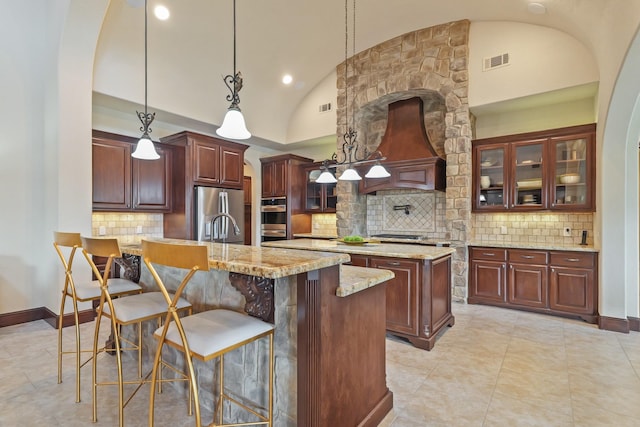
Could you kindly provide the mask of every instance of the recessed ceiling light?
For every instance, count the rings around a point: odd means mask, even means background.
[[[544,4],[537,2],[532,2],[528,4],[527,8],[530,13],[535,14],[541,15],[546,13],[546,7]]]
[[[167,7],[166,7],[162,5],[157,5],[154,9],[154,13],[156,17],[160,20],[166,20],[170,17],[170,13]]]
[[[288,85],[292,83],[293,79],[291,75],[287,74],[282,77],[282,83],[286,85]]]

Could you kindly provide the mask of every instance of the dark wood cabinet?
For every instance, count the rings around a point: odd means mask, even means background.
[[[371,257],[369,267],[390,270],[396,275],[386,283],[386,327],[388,331],[408,334],[416,336],[419,334],[418,327],[418,303],[419,305],[418,290],[419,262],[378,257]]]
[[[151,212],[169,212],[172,207],[171,189],[172,159],[172,150],[155,143],[156,149],[161,158],[157,160],[139,160],[131,157],[132,150],[137,140],[129,137],[94,130],[92,144],[92,195],[94,211],[128,211]]]
[[[468,299],[469,303],[481,301],[506,302],[506,251],[501,249],[481,248],[470,248],[470,265],[469,294]]]
[[[416,347],[428,350],[433,348],[437,334],[444,326],[453,326],[455,320],[451,312],[451,255],[432,260],[421,260],[351,254],[351,264],[357,266],[384,269],[394,271],[395,277],[386,283],[386,328],[389,333],[406,338]]]
[[[316,162],[311,166],[305,168],[306,183],[304,207],[306,212],[313,213],[336,213],[336,208],[337,200],[336,183],[317,183],[316,180],[322,172],[321,163]]]
[[[189,239],[195,239],[194,226],[194,186],[204,186],[242,190],[244,182],[244,152],[248,149],[247,145],[224,140],[210,136],[187,131],[161,138],[161,142],[173,148],[172,171],[172,187],[173,209],[171,213],[163,215],[164,237],[168,238]]]
[[[531,251],[509,249],[507,300],[509,304],[531,307],[546,308],[548,304],[547,294],[548,284],[547,252]]]
[[[287,159],[280,158],[275,160],[265,161],[262,164],[262,197],[287,197],[287,187],[289,176],[289,163]]]
[[[481,247],[469,247],[470,266],[469,273],[469,293],[468,302],[524,309],[554,314],[579,317],[591,323],[597,322],[597,254],[588,252],[529,250],[525,249],[501,249]]]
[[[575,252],[551,252],[550,270],[549,306],[553,310],[576,314],[593,324],[597,320],[597,288],[596,284],[597,270],[597,263],[596,254]]]
[[[244,202],[244,245],[251,245],[252,235],[252,180],[250,176],[243,176]]]
[[[473,141],[473,211],[480,212],[554,210],[571,211],[593,211],[595,207],[595,124],[591,124],[551,130],[483,139]]]

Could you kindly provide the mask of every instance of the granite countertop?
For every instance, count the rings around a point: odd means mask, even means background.
[[[296,239],[292,240],[281,240],[265,242],[261,245],[275,248],[300,249],[311,251],[340,252],[338,253],[382,256],[389,257],[427,260],[440,258],[447,255],[454,253],[456,249],[449,247],[442,247],[387,243],[369,243],[362,245],[348,245],[341,242],[331,240],[309,239]]]
[[[595,252],[599,252],[600,250],[591,245],[567,244],[566,245],[549,243],[539,243],[533,242],[529,243],[515,242],[504,242],[482,241],[471,241],[467,246],[474,247],[482,247],[505,248],[514,248],[547,250],[570,251]]]
[[[210,268],[254,276],[269,278],[277,278],[290,276],[351,261],[347,254],[337,254],[333,252],[312,252],[299,250],[270,248],[229,244],[215,243],[176,239],[163,239],[156,238],[147,240],[178,244],[194,244],[208,246]],[[140,256],[142,253],[141,244],[121,244],[120,248],[123,253]]]
[[[292,236],[299,238],[324,239],[336,239],[338,238],[337,234],[323,234],[315,233],[311,232],[313,233],[296,233]]]
[[[341,265],[340,270],[340,285],[335,292],[338,297],[345,297],[379,284],[391,279],[395,276],[393,272],[389,270],[373,268],[359,267],[348,265]]]

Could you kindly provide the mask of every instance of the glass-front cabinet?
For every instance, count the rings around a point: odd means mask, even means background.
[[[595,204],[595,125],[584,125],[567,128],[477,140],[473,141],[473,211],[524,211],[543,210],[594,211]]]
[[[320,175],[322,171],[317,163],[313,168],[306,169],[306,178],[305,211],[311,213],[332,213],[336,212],[337,195],[336,190],[336,183],[329,183],[327,184],[317,183],[316,180]]]

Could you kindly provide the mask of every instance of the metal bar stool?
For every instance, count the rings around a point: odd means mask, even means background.
[[[153,242],[142,240],[142,258],[161,290],[169,307],[164,325],[155,331],[154,336],[159,340],[154,362],[149,412],[149,426],[154,426],[154,388],[158,370],[161,366],[162,345],[166,344],[184,353],[189,375],[192,380],[190,385],[195,404],[195,425],[201,427],[201,420],[198,389],[192,357],[206,362],[219,357],[219,390],[217,408],[218,424],[210,424],[230,426],[263,425],[272,426],[273,414],[274,326],[261,320],[242,313],[224,309],[214,309],[181,318],[176,313],[176,302],[196,271],[209,271],[207,246]],[[249,407],[226,393],[224,383],[224,355],[230,351],[265,337],[269,337],[269,376],[267,408]],[[154,264],[168,266],[187,270],[183,279],[173,297],[168,293],[162,280],[154,267]],[[243,408],[254,416],[259,421],[223,424],[223,403],[224,399]]]
[[[93,421],[97,422],[97,385],[117,385],[119,389],[118,399],[119,407],[119,423],[120,427],[124,426],[124,408],[144,383],[149,383],[148,378],[151,372],[142,377],[142,322],[149,320],[156,320],[159,326],[162,316],[168,311],[162,292],[147,292],[136,295],[122,296],[114,300],[108,290],[113,280],[108,277],[115,258],[122,256],[117,239],[113,238],[108,239],[81,237],[83,250],[83,254],[89,263],[101,286],[101,296],[95,326],[93,349],[92,397],[93,407]],[[97,382],[97,356],[100,351],[111,351],[107,349],[98,349],[98,343],[101,321],[103,316],[110,320],[112,330],[115,336],[115,352],[117,364],[117,381]],[[138,353],[138,380],[123,380],[122,351],[133,350]],[[122,326],[137,325],[137,342],[131,341],[122,336]],[[191,313],[192,306],[189,302],[181,298],[176,298],[176,310]],[[99,256],[107,259],[103,274],[101,274],[93,260],[93,256]],[[125,401],[124,396],[124,384],[138,385]],[[127,347],[122,347],[121,342],[127,343]]]
[[[91,359],[81,362],[81,353],[91,353],[91,349],[81,350],[78,302],[91,302],[99,300],[101,296],[101,290],[99,280],[75,283],[72,272],[73,263],[76,250],[82,246],[80,233],[70,232],[59,232],[55,231],[53,245],[60,259],[65,272],[65,279],[58,318],[58,383],[62,383],[62,372],[63,354],[76,354],[76,402],[80,402],[81,367],[87,364]],[[63,350],[63,333],[65,306],[68,297],[72,303],[75,332],[75,350]],[[109,283],[109,292],[113,296],[141,293],[143,289],[137,284],[127,279],[112,279]]]

